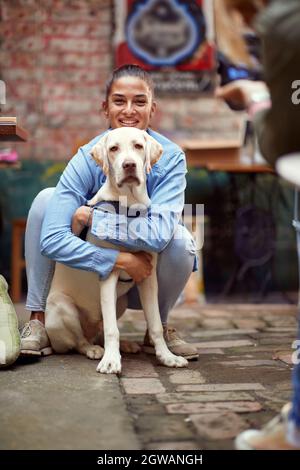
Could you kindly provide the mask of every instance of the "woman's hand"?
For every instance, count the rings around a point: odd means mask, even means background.
[[[151,263],[152,258],[152,254],[142,251],[134,253],[124,252],[120,253],[116,261],[115,266],[116,268],[125,270],[132,278],[136,282],[134,283],[139,283],[148,277],[151,273],[153,267]]]
[[[265,83],[261,81],[253,81],[245,79],[240,79],[242,80],[237,80],[216,89],[215,96],[223,99],[229,101],[233,105],[241,106],[246,109],[248,108],[254,98],[261,96],[262,97],[268,97],[268,89]]]
[[[82,231],[85,227],[90,226],[92,222],[92,208],[85,206],[80,206],[75,212],[72,218],[72,223],[71,228],[73,233],[77,236],[79,236]]]

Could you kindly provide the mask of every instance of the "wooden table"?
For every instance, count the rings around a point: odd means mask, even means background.
[[[26,142],[28,138],[28,132],[23,128],[16,124],[1,124],[0,127],[0,142],[6,141],[21,142]]]
[[[186,139],[177,142],[185,152],[187,161],[188,167],[192,168],[199,167],[204,168],[210,171],[224,171],[230,173],[274,173],[274,169],[266,163],[256,162],[244,157],[239,141],[235,140],[223,140],[209,141],[193,139]]]

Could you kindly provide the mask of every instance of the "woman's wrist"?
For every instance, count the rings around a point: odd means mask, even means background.
[[[115,268],[120,269],[126,270],[126,269],[128,265],[128,261],[131,254],[127,252],[120,252],[116,260],[115,264]]]
[[[93,217],[94,207],[90,206],[87,208],[89,209],[88,216],[87,220],[85,224],[86,227],[90,227],[92,224]]]

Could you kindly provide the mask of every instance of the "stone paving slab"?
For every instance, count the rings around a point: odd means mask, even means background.
[[[193,415],[189,417],[195,428],[198,435],[202,438],[209,440],[217,440],[232,439],[238,434],[248,428],[248,422],[240,416],[235,413],[231,412],[222,412],[220,413],[205,413]]]
[[[189,441],[180,441],[150,442],[150,443],[146,445],[146,449],[149,450],[197,450],[199,449],[199,445],[193,440]]]
[[[273,356],[274,361],[275,360],[279,360],[289,365],[293,365],[293,361],[292,356],[293,352],[290,351],[292,350],[286,350],[284,351],[276,351]]]
[[[221,329],[225,329],[232,328],[233,325],[231,321],[227,319],[219,318],[202,318],[201,321],[201,327],[203,328],[210,329],[214,329],[217,327]]]
[[[166,407],[167,412],[171,414],[186,414],[213,413],[217,411],[232,411],[238,413],[245,413],[256,412],[262,410],[262,405],[258,402],[253,402],[241,401],[231,402],[226,402],[202,403],[177,403],[167,404]]]
[[[168,377],[171,383],[176,384],[201,384],[205,383],[205,379],[201,374],[199,371],[185,369],[187,370],[173,370],[167,371]]]
[[[245,367],[243,368],[254,367],[267,366],[278,367],[279,365],[278,361],[270,360],[256,360],[258,359],[253,360],[249,359],[245,359],[245,360],[222,361],[220,364],[224,366],[228,366],[233,367],[233,366],[238,367]]]
[[[176,392],[204,392],[237,391],[256,391],[265,390],[264,386],[258,383],[242,383],[238,384],[234,383],[230,384],[224,384],[205,384],[201,385],[197,384],[184,385],[180,385],[176,387]]]
[[[198,349],[198,351],[200,355],[200,361],[202,355],[208,355],[206,354],[213,355],[224,355],[225,353],[222,349],[218,348],[201,348],[200,352]]]
[[[228,401],[251,401],[255,399],[248,393],[244,392],[237,393],[232,391],[226,391],[222,392],[220,391],[211,393],[209,392],[202,392],[200,395],[199,393],[187,392],[165,393],[156,395],[157,399],[160,403],[166,404],[175,403],[209,402]]]
[[[133,355],[133,357],[126,357],[122,362],[122,377],[135,378],[147,378],[145,377],[151,378],[155,378],[159,376],[154,366],[151,362],[144,360],[140,360],[137,355]]]
[[[155,378],[122,378],[121,381],[125,391],[125,393],[130,394],[154,394],[161,393],[165,392],[165,388],[159,380]]]
[[[231,320],[235,326],[240,329],[262,329],[266,327],[266,322],[261,319],[251,318],[252,319],[246,318],[240,318],[236,319]]]
[[[183,416],[169,415],[154,415],[140,416],[136,423],[136,428],[145,446],[145,442],[154,440],[154,437],[159,438],[160,441],[181,440],[192,440],[195,436],[194,428],[188,424]]]
[[[246,335],[250,335],[258,333],[258,330],[254,329],[244,329],[233,328],[229,329],[219,329],[201,330],[195,331],[190,333],[190,336],[194,338],[205,338],[212,337],[225,336]]]
[[[197,349],[208,348],[230,348],[255,345],[254,344],[254,342],[249,340],[226,340],[222,341],[206,341],[197,343],[193,343],[193,344]]]

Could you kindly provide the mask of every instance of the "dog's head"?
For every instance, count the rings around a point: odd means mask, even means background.
[[[114,179],[117,186],[121,188],[125,184],[133,185],[137,186],[145,182],[146,173],[150,172],[151,166],[155,164],[160,157],[163,151],[162,146],[146,132],[132,127],[122,127],[113,130],[104,135],[91,150],[91,154],[95,161],[102,167],[105,174]]]

